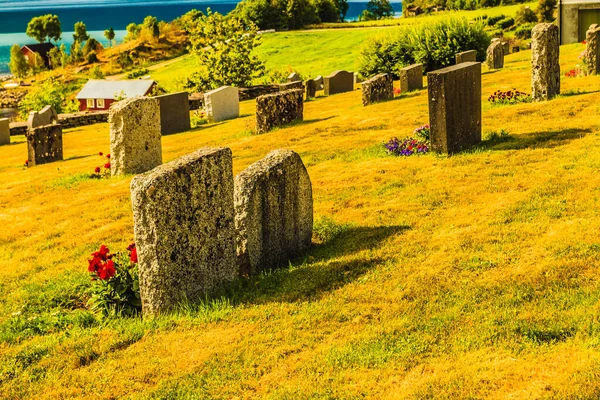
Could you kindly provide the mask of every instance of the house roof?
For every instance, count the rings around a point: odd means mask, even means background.
[[[118,81],[98,80],[89,80],[82,89],[76,96],[77,99],[114,99],[117,97],[124,97],[129,98],[146,95],[150,90],[155,82],[152,80],[122,80]]]
[[[46,56],[49,51],[54,48],[55,48],[55,45],[51,43],[37,43],[35,44],[30,44],[22,46],[22,49],[25,48],[29,49],[30,51],[38,53],[43,56]]]

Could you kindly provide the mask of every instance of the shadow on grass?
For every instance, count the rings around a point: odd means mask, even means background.
[[[330,117],[320,118],[308,119],[302,120],[298,120],[284,126],[283,126],[279,128],[284,128],[294,126],[304,125],[319,122],[326,121],[335,118],[335,116],[328,116]]]
[[[573,89],[565,91],[557,96],[559,98],[566,98],[581,95],[592,94],[600,92],[600,90],[590,90],[574,89]]]
[[[73,156],[65,158],[64,161],[69,161],[74,160],[88,158],[93,156],[91,155],[80,155],[78,156]]]
[[[368,254],[360,258],[339,259],[365,250],[378,248],[387,239],[410,228],[406,226],[389,226],[387,227],[349,227],[337,237],[323,244],[313,245],[312,249],[305,255],[307,261],[296,260],[289,265],[248,278],[242,278],[223,290],[220,294],[230,299],[233,304],[247,303],[256,304],[271,302],[290,302],[305,301],[321,297],[324,294],[337,289],[353,281],[384,261],[383,259]]]
[[[552,148],[567,144],[573,140],[581,138],[587,134],[591,133],[591,129],[583,129],[574,128],[557,131],[537,132],[528,134],[516,135],[493,135],[488,139],[483,141],[472,150],[492,150],[496,151],[509,150],[517,150],[529,148]]]

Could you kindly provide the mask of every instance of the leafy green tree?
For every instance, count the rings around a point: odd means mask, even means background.
[[[142,28],[141,25],[136,24],[134,23],[130,23],[126,28],[127,33],[124,39],[124,41],[129,41],[134,40],[138,38]]]
[[[550,22],[554,21],[554,11],[557,4],[557,0],[539,0],[538,5],[537,11],[538,21],[541,22]]]
[[[287,25],[288,29],[299,29],[305,26],[319,22],[315,6],[308,0],[287,0],[286,14],[287,16]]]
[[[257,28],[254,24],[246,25],[240,19],[215,13],[208,9],[207,14],[199,18],[190,35],[192,53],[196,55],[201,69],[188,78],[186,88],[202,91],[228,85],[241,87],[250,85],[253,79],[262,76],[265,70],[264,63],[257,56],[252,54],[254,49],[259,45],[259,38],[257,34]]]
[[[313,0],[313,3],[316,10],[316,13],[319,18],[321,22],[339,22],[340,18],[338,10],[334,0]]]
[[[530,23],[535,22],[537,22],[537,16],[536,14],[530,7],[526,6],[521,6],[517,11],[515,18],[515,21],[517,25],[521,25]]]
[[[61,66],[64,67],[68,65],[69,63],[69,55],[66,48],[66,44],[64,43],[63,42],[60,46],[61,62]]]
[[[82,45],[80,42],[76,41],[72,43],[70,50],[70,62],[75,63],[79,62],[83,60],[84,56],[82,49]]]
[[[370,0],[366,6],[366,11],[367,11],[377,19],[385,18],[388,17],[393,16],[394,12],[393,6],[391,4],[388,0]]]
[[[340,21],[344,21],[349,7],[347,0],[335,0],[336,5],[338,12]]]
[[[35,57],[33,66],[32,67],[32,71],[34,75],[37,75],[42,71],[46,69],[46,65],[44,60],[42,56],[38,53],[35,53]]]
[[[58,16],[50,14],[45,15],[32,18],[28,24],[26,34],[41,43],[45,42],[46,40],[51,41],[56,41],[60,40],[62,32],[60,22]]]
[[[159,23],[156,17],[150,16],[146,16],[142,24],[144,30],[145,29],[153,36],[151,37],[158,38],[160,34],[160,32]]]
[[[178,26],[182,29],[189,34],[193,28],[196,24],[197,20],[204,15],[202,12],[195,9],[193,9],[188,12],[180,17],[175,21]]]
[[[113,40],[115,39],[115,32],[113,28],[111,26],[110,28],[104,31],[104,37],[108,40],[111,45],[113,44]]]
[[[59,113],[65,113],[78,111],[78,105],[74,102],[69,102],[67,99],[67,90],[68,90],[62,82],[54,78],[50,78],[33,87],[31,91],[24,97],[19,106],[19,113],[21,117],[26,118],[30,111],[41,110],[45,105],[50,105]]]
[[[53,69],[57,68],[61,66],[62,62],[61,63],[62,57],[61,50],[57,47],[53,47],[48,53],[49,65],[50,63],[50,68]]]
[[[21,47],[16,44],[11,47],[10,53],[11,55],[9,65],[10,70],[13,75],[19,79],[21,79],[27,76],[30,67],[25,57],[21,51]]]
[[[82,52],[84,57],[88,56],[91,52],[96,52],[102,50],[102,46],[95,38],[91,37],[85,42],[85,43],[82,49]]]
[[[74,32],[73,37],[74,41],[77,41],[81,43],[84,42],[90,38],[89,33],[88,35],[85,23],[81,22],[76,22],[74,26]]]

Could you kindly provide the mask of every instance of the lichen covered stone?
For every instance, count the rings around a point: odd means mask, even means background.
[[[501,41],[493,41],[487,49],[486,54],[486,63],[489,69],[500,69],[504,67],[504,47]]]
[[[261,134],[265,133],[276,127],[283,126],[297,120],[303,120],[303,96],[304,90],[300,89],[294,89],[286,91],[261,96],[256,99],[256,133]]]
[[[532,30],[532,48],[531,52],[532,62],[532,99],[535,101],[548,100],[554,97],[560,93],[559,34],[558,26],[548,23],[543,23],[535,26]]]
[[[411,92],[409,91],[419,90],[423,88],[423,69],[422,64],[414,64],[399,70],[400,84],[400,88],[402,93]]]
[[[374,77],[367,80],[362,83],[362,97],[363,107],[374,103],[393,99],[393,78],[391,74],[382,73],[377,75]]]
[[[456,65],[464,62],[476,62],[477,52],[476,50],[471,50],[467,51],[461,52],[455,54],[456,61]]]
[[[28,129],[33,129],[38,127],[45,126],[58,123],[58,115],[55,109],[51,105],[47,105],[39,111],[31,111],[28,116],[27,125]]]
[[[161,126],[159,101],[154,98],[141,97],[122,100],[112,104],[109,113],[111,160],[111,172],[113,176],[131,173],[136,174],[148,171],[162,163]]]
[[[33,128],[27,131],[28,155],[28,166],[30,167],[57,161],[63,160],[63,149],[62,126],[55,124]]]
[[[596,24],[592,24],[586,33],[586,56],[585,56],[589,74],[596,75],[600,73],[600,27]]]
[[[134,225],[134,232],[139,264],[140,291],[144,315],[159,314],[170,310],[182,301],[198,302],[213,292],[218,286],[234,279],[237,275],[235,255],[232,156],[229,148],[202,148],[195,152],[158,167],[144,174],[134,177],[131,183],[131,190]]]
[[[251,165],[235,178],[235,220],[237,257],[239,270],[242,275],[251,275],[286,264],[289,259],[301,254],[310,247],[313,227],[313,204],[311,180],[299,155],[291,150],[276,150],[271,152],[263,159]]]

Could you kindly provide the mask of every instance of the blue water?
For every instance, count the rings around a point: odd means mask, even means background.
[[[170,21],[184,14],[192,9],[205,10],[208,6],[214,11],[225,14],[236,8],[237,1],[220,0],[217,2],[209,1],[163,0],[159,1],[153,0],[148,1],[132,0],[99,0],[84,3],[80,0],[1,0],[0,5],[0,75],[8,73],[8,64],[10,57],[10,47],[15,44],[23,45],[36,42],[24,33],[28,23],[33,17],[49,13],[58,15],[63,29],[62,39],[68,46],[72,41],[72,32],[68,32],[76,22],[83,21],[91,35],[105,45],[109,45],[103,35],[104,30],[110,27],[115,29],[117,42],[121,42],[126,33],[125,28],[130,22],[141,23],[146,16],[151,15],[156,17],[160,20]],[[349,2],[349,8],[346,18],[355,21],[365,8],[367,2]],[[394,3],[397,14],[401,13],[401,3]]]

